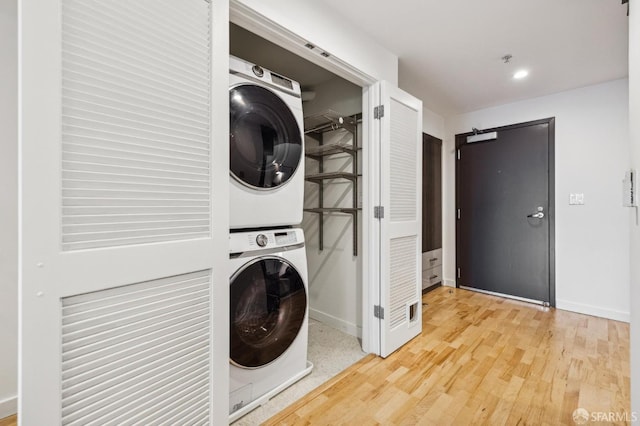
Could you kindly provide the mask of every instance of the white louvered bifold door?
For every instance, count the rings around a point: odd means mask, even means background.
[[[380,293],[381,305],[384,311],[381,323],[380,355],[386,357],[421,332],[422,327],[421,280],[420,256],[421,252],[421,213],[422,147],[421,143],[422,127],[422,102],[403,91],[382,81],[380,85],[381,104],[385,109],[380,121],[380,200],[385,212],[380,222]]]
[[[206,425],[227,422],[228,367],[228,0],[21,0],[21,53],[20,84],[22,217],[20,422],[24,425]]]

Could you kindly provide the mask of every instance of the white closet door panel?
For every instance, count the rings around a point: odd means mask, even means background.
[[[421,198],[421,163],[422,102],[395,87],[383,82],[380,85],[381,103],[384,107],[384,115],[380,120],[380,195],[381,205],[386,208],[385,215],[380,222],[380,266],[381,306],[384,310],[384,317],[381,321],[381,356],[386,357],[421,332],[422,324],[420,250],[421,246]]]
[[[228,0],[108,0],[21,0],[20,29],[21,256],[20,421],[26,425],[222,424],[228,420],[228,144],[212,143],[228,138]]]

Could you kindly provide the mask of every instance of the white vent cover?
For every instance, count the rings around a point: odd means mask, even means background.
[[[416,252],[417,236],[410,236],[391,240],[390,247],[390,328],[393,329],[409,322],[407,305],[415,302],[417,281],[417,259]]]
[[[205,425],[209,420],[209,398],[211,337],[210,333],[211,271],[193,273],[104,290],[62,299],[62,425],[139,425],[174,424]]]
[[[391,121],[390,168],[390,220],[395,221],[403,221],[416,220],[417,193],[416,189],[417,175],[418,168],[416,163],[418,159],[416,153],[416,112],[404,105],[392,99],[390,104],[393,117]]]
[[[64,251],[206,237],[210,235],[210,21],[210,3],[205,0],[108,0],[62,0],[62,247]]]

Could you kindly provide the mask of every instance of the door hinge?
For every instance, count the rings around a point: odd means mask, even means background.
[[[374,218],[379,219],[385,218],[384,217],[384,207],[382,206],[374,206]]]
[[[461,218],[461,209],[457,209],[457,219],[460,220]]]
[[[374,119],[381,119],[383,116],[384,118],[384,105],[380,105],[375,107],[374,108]]]
[[[457,160],[460,160],[461,156],[461,153],[459,148],[457,151]]]
[[[461,269],[459,268],[457,268],[457,278],[460,279],[461,277]]]
[[[374,316],[375,318],[384,319],[384,309],[382,306],[378,305],[374,305]]]

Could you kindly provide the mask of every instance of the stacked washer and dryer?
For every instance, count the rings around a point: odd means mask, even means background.
[[[308,310],[307,267],[303,231],[298,227],[302,221],[304,188],[304,142],[301,91],[297,82],[248,62],[232,56],[230,62],[230,261],[230,422],[235,420],[262,404],[279,392],[311,372],[312,366],[307,360]]]

